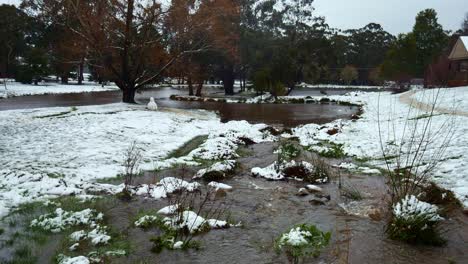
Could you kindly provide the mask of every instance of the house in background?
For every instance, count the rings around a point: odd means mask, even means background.
[[[468,36],[462,36],[458,38],[458,39],[450,53],[448,57],[449,61],[449,77],[448,84],[450,87],[459,86],[468,86]]]

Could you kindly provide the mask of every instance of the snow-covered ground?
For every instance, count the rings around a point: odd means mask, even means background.
[[[262,133],[258,131],[266,125],[251,125],[245,121],[234,121],[223,124],[214,113],[201,110],[193,111],[171,110],[161,111],[148,111],[144,106],[120,104],[110,104],[101,106],[88,106],[76,108],[68,108],[64,107],[5,111],[0,112],[0,151],[2,155],[0,161],[0,217],[8,212],[10,208],[22,203],[57,195],[84,194],[84,190],[97,179],[112,177],[123,172],[122,163],[125,151],[135,141],[142,150],[143,162],[141,169],[150,170],[165,164],[160,162],[172,151],[178,148],[195,136],[213,134],[227,133],[228,139],[231,134],[251,135],[261,141]],[[207,149],[204,153],[210,154]]]
[[[436,112],[429,123],[426,111],[412,107],[400,100],[401,94],[386,93],[353,93],[346,96],[332,96],[328,97],[338,100],[343,100],[363,105],[364,113],[358,121],[336,121],[324,127],[313,124],[306,125],[295,129],[295,134],[301,138],[301,144],[309,146],[318,145],[320,141],[329,141],[343,145],[344,153],[356,157],[370,160],[371,165],[383,167],[380,134],[387,148],[391,148],[403,141],[405,150],[409,150],[411,131],[416,130],[419,137],[426,124],[429,124],[427,137],[432,141],[427,146],[425,158],[417,162],[421,164],[440,154],[439,147],[446,148],[442,156],[443,161],[434,171],[432,179],[443,187],[452,190],[467,208],[468,205],[468,117]],[[435,107],[443,109],[453,109],[468,112],[468,104],[465,98],[468,97],[468,87],[462,87],[451,89],[441,89]],[[415,90],[413,97],[419,102],[430,104],[434,102],[434,96],[438,90]],[[332,127],[338,127],[341,131],[333,136],[326,133]]]
[[[266,125],[252,125],[244,121],[233,121],[223,124],[214,113],[201,110],[187,111],[179,110],[149,111],[143,106],[120,104],[71,108],[66,107],[4,111],[0,112],[0,217],[8,213],[11,208],[25,202],[52,197],[58,195],[74,194],[83,195],[85,189],[92,187],[96,179],[116,176],[124,170],[121,165],[125,151],[134,140],[142,150],[144,160],[141,169],[152,169],[178,160],[164,161],[167,154],[176,149],[192,138],[199,135],[210,135],[209,140],[191,153],[189,157],[203,157],[235,156],[233,152],[240,136],[248,136],[256,142],[273,139],[260,131]],[[300,138],[301,144],[315,147],[325,140],[343,145],[346,154],[370,160],[369,165],[382,166],[379,132],[379,120],[383,141],[392,146],[392,139],[399,139],[407,132],[406,121],[409,117],[412,123],[419,122],[423,124],[426,119],[425,112],[411,107],[400,100],[401,95],[386,93],[353,93],[343,96],[330,96],[329,98],[363,105],[364,114],[358,121],[340,120],[324,125],[309,124],[294,129],[294,134]],[[434,132],[439,127],[445,127],[453,139],[448,143],[443,163],[434,172],[433,179],[442,186],[453,191],[467,208],[468,205],[468,117],[436,113],[431,122]],[[468,87],[445,90],[438,107],[451,108],[454,100],[458,101],[458,111],[468,111]],[[444,136],[433,137],[435,144],[428,148],[428,155],[435,154],[438,146],[445,143]],[[414,97],[429,104],[432,91],[416,91]],[[338,129],[339,133],[332,135],[327,133],[331,127]],[[229,150],[224,149],[232,144]]]
[[[23,96],[30,95],[53,94],[78,93],[118,90],[118,87],[112,83],[103,87],[100,84],[91,82],[85,82],[81,85],[73,84],[71,83],[67,85],[57,83],[47,82],[42,82],[38,85],[28,84],[24,84],[16,82],[6,82],[6,89],[4,84],[1,82],[0,89],[0,98],[9,97]]]

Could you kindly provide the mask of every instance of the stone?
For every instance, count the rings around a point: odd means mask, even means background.
[[[325,205],[325,201],[321,200],[323,199],[316,198],[312,198],[314,199],[309,200],[309,203],[312,205]]]
[[[299,192],[295,195],[300,196],[306,196],[310,193],[309,192],[306,188],[301,188],[297,191]]]
[[[369,209],[368,215],[372,220],[376,221],[380,221],[382,220],[382,216],[380,210],[378,209],[371,209],[370,211]]]

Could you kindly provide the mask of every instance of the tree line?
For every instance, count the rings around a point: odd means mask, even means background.
[[[239,79],[241,91],[251,86],[259,92],[270,92],[274,95],[285,95],[300,83],[317,83],[381,85],[385,80],[406,81],[412,78],[423,78],[429,65],[438,63],[441,54],[450,48],[451,36],[468,34],[468,15],[465,19],[460,30],[453,34],[443,29],[437,19],[437,13],[432,9],[423,10],[417,16],[412,32],[393,36],[375,22],[358,29],[342,30],[330,27],[324,17],[315,15],[313,0],[290,1],[286,0],[176,0],[168,1],[118,0],[24,0],[19,7],[8,5],[0,5],[0,41],[2,45],[0,71],[1,75],[27,83],[37,82],[46,75],[55,75],[65,84],[72,76],[82,83],[84,67],[89,68],[93,80],[100,82],[112,81],[123,91],[123,102],[134,103],[135,92],[143,87],[157,83],[168,77],[188,85],[190,95],[201,95],[204,83],[222,83],[226,94],[234,94],[234,82]]]

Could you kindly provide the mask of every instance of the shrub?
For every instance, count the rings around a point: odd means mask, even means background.
[[[278,253],[285,252],[293,261],[293,263],[298,263],[301,258],[308,256],[312,256],[316,257],[319,256],[321,250],[328,245],[331,235],[330,231],[325,233],[321,231],[314,225],[301,224],[296,226],[292,228],[288,231],[282,234],[275,242],[275,247]]]
[[[328,149],[320,152],[320,156],[330,158],[343,158],[346,156],[344,150],[344,148],[342,144],[338,144],[332,143],[330,141],[330,145]]]
[[[277,151],[279,156],[279,159],[283,161],[288,161],[299,156],[300,152],[300,150],[295,144],[291,143],[282,143]]]
[[[438,224],[443,218],[439,216],[437,206],[418,200],[414,195],[408,195],[400,201],[393,205],[392,218],[388,226],[386,231],[390,238],[413,244],[421,244],[439,246],[445,243],[444,239],[441,237],[437,228]]]

